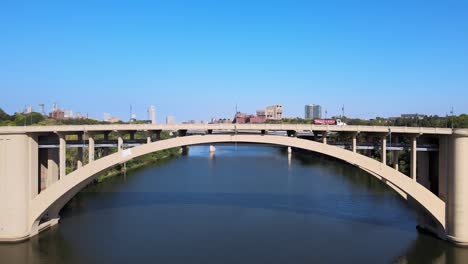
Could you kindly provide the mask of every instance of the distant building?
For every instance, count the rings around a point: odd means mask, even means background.
[[[322,107],[319,105],[311,104],[313,105],[305,105],[305,119],[318,119],[322,118]]]
[[[43,104],[39,104],[39,109],[40,113],[44,116],[46,115],[45,112],[45,105]]]
[[[267,106],[266,109],[261,109],[256,111],[257,117],[261,118],[259,119],[272,120],[280,120],[284,117],[282,116],[283,112],[283,107],[280,105],[270,105],[272,106]]]
[[[425,115],[415,114],[401,114],[401,118],[408,119],[417,119],[421,120],[424,119]]]
[[[260,116],[250,115],[245,113],[237,112],[234,118],[233,123],[241,124],[248,123],[263,123],[266,121],[266,117],[264,116]]]
[[[266,121],[266,111],[263,109],[260,110],[257,110],[256,113],[257,117],[265,118]]]
[[[281,105],[271,105],[273,106],[268,106],[265,111],[267,121],[268,120],[282,120],[283,108]]]
[[[66,110],[68,111],[64,111],[64,118],[67,119],[71,119],[73,118],[73,114],[72,110]]]
[[[64,119],[65,117],[65,113],[64,111],[59,109],[57,109],[53,110],[50,114],[49,112],[49,117],[53,119]]]
[[[233,120],[224,118],[220,119],[214,118],[213,117],[209,123],[210,124],[226,124],[224,123],[228,124],[233,123]]]
[[[173,116],[167,116],[166,119],[166,124],[170,124],[168,125],[172,124],[175,124],[175,117]]]
[[[24,111],[25,114],[28,114],[33,112],[33,107],[31,106],[29,106],[25,108]]]
[[[156,124],[156,118],[155,107],[152,105],[151,105],[148,110],[148,118],[151,122],[151,124]]]
[[[120,121],[122,120],[118,117],[112,117],[107,120],[105,121],[112,123],[122,122]]]

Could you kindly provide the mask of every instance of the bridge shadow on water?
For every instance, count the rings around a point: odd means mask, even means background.
[[[270,194],[232,193],[186,193],[126,192],[113,193],[115,192],[99,193],[101,202],[97,203],[88,203],[78,198],[76,199],[63,210],[61,214],[62,218],[71,217],[83,213],[79,208],[81,203],[86,203],[86,212],[129,207],[141,207],[159,205],[187,205],[220,206],[237,207],[251,209],[259,209],[272,210],[305,215],[319,215],[344,220],[349,220],[378,225],[392,226],[409,230],[415,230],[414,225],[403,225],[401,224],[409,219],[406,215],[390,213],[382,215],[382,211],[375,212],[374,207],[367,202],[370,199],[381,199],[380,197],[367,195],[358,196],[328,195],[315,196]]]

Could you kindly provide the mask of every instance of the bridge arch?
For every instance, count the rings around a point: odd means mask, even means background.
[[[143,155],[162,150],[171,148],[191,145],[229,142],[271,144],[298,148],[330,156],[342,160],[362,169],[381,180],[392,185],[397,188],[420,204],[425,210],[431,214],[441,227],[445,229],[445,203],[423,186],[407,176],[380,162],[360,154],[333,146],[313,141],[291,137],[267,135],[193,135],[168,139],[154,142],[118,152],[94,161],[67,175],[42,192],[31,201],[30,208],[30,222],[31,230],[38,230],[38,222],[47,212],[50,218],[58,218],[58,212],[69,200],[101,172],[113,167],[118,164]]]

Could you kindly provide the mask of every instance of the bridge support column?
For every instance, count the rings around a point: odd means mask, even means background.
[[[117,143],[118,152],[121,152],[123,149],[123,136],[120,132],[119,134],[118,132]]]
[[[146,134],[147,144],[150,144],[152,142],[152,138],[153,132],[151,131],[146,131],[145,134]]]
[[[38,159],[39,163],[39,172],[38,170],[39,176],[39,192],[43,190],[47,187],[47,183],[48,165],[48,149],[42,148],[40,149],[39,150],[39,155]]]
[[[78,148],[77,155],[77,169],[81,168],[83,165],[83,153],[84,143],[83,146]],[[77,136],[77,140],[81,143],[83,143],[83,134],[78,134]]]
[[[387,143],[386,136],[383,136],[381,140],[381,162],[385,165],[386,165],[387,153]]]
[[[59,140],[59,179],[61,179],[65,177],[66,173],[66,143],[65,134],[60,134],[62,133],[58,134]]]
[[[0,241],[18,241],[23,240],[29,237],[31,231],[31,227],[29,223],[30,203],[31,199],[37,195],[38,171],[39,166],[38,161],[38,142],[36,138],[23,134],[12,134],[8,135],[0,135]]]
[[[416,180],[417,176],[417,136],[415,136],[411,138],[411,147],[410,166],[410,176],[415,182],[417,179]]]
[[[393,165],[393,168],[398,171],[399,169],[399,152],[398,150],[394,150],[392,153],[393,163],[392,161]],[[394,143],[398,144],[399,142],[398,138],[396,135],[394,138]]]
[[[438,194],[439,198],[446,202],[447,200],[447,188],[448,166],[448,147],[449,143],[448,140],[448,136],[443,135],[445,136],[439,136],[438,159],[438,185],[439,183],[438,189],[439,193]]]
[[[353,133],[352,138],[352,150],[355,154],[357,151],[357,133]]]
[[[88,133],[88,163],[90,163],[94,161],[95,159],[95,142],[94,135],[89,133]]]
[[[46,188],[50,187],[53,183],[59,180],[59,153],[58,149],[52,148],[51,148],[47,150],[47,179]]]
[[[322,140],[323,144],[327,144],[327,138],[328,132],[324,131],[322,134]]]
[[[468,201],[467,197],[468,191],[468,131],[460,130],[454,130],[453,134],[450,140],[449,147],[450,151],[448,157],[449,164],[448,168],[447,187],[446,216],[446,224],[447,238],[454,243],[461,245],[468,246]]]

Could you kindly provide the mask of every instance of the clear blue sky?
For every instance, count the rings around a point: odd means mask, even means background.
[[[48,111],[54,101],[65,108],[83,112],[99,118],[106,112],[128,119],[130,104],[139,118],[147,118],[146,110],[151,103],[156,106],[158,122],[173,114],[178,121],[233,116],[236,103],[241,111],[250,113],[269,104],[283,104],[287,116],[303,116],[304,104],[321,104],[330,114],[339,114],[343,103],[347,115],[360,117],[393,116],[403,113],[421,113],[445,115],[453,104],[456,113],[468,112],[468,1],[413,0],[323,1],[270,0],[196,1],[25,1],[13,0],[0,2],[0,107],[11,113],[27,105],[45,104]]]

